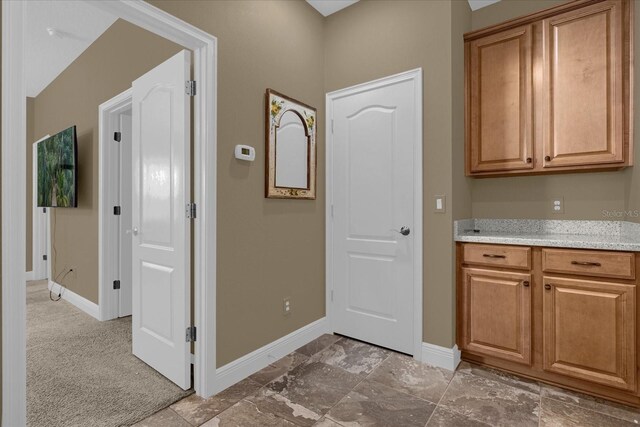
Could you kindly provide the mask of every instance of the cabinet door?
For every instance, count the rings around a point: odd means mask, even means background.
[[[619,0],[607,1],[556,16],[543,21],[544,101],[544,168],[605,164],[623,163],[625,159],[623,127],[623,98],[622,5]]]
[[[495,171],[524,170],[533,168],[532,111],[532,43],[531,26],[528,25],[469,42],[468,51],[469,93],[470,111],[468,115],[469,135],[467,150],[469,173]]]
[[[636,369],[635,348],[636,327],[635,322],[635,286],[614,283],[544,277],[543,314],[543,365],[545,370],[626,390],[635,390]]]
[[[472,352],[496,357],[529,365],[531,360],[531,274],[526,274],[478,269],[464,268],[462,282],[463,301],[462,316],[463,326],[462,349]]]

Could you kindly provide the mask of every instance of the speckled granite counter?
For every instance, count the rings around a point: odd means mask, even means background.
[[[458,242],[466,242],[536,246],[557,247],[625,251],[640,251],[640,224],[623,221],[584,221],[562,220],[528,220],[482,219],[468,219],[454,221],[454,240]]]

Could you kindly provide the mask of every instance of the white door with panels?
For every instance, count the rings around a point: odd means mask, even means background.
[[[417,245],[416,230],[420,228],[421,217],[415,217],[418,202],[421,210],[421,134],[421,70],[416,70],[413,75],[403,78],[396,76],[330,94],[328,100],[333,133],[329,138],[331,156],[329,169],[332,216],[330,231],[332,276],[331,313],[333,329],[337,333],[409,354],[414,354],[416,349],[416,321],[415,310],[416,286],[421,286],[421,263],[421,252]]]
[[[182,388],[187,389],[191,387],[190,366],[190,339],[186,338],[190,320],[190,241],[191,221],[186,213],[190,198],[190,99],[185,90],[185,84],[190,78],[190,52],[184,50],[133,82],[132,192],[132,273],[133,299],[132,316],[133,354],[145,362]]]

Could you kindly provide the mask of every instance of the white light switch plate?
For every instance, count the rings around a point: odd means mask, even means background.
[[[446,212],[446,197],[443,195],[437,195],[436,194],[434,204],[436,214],[437,213],[442,213]]]

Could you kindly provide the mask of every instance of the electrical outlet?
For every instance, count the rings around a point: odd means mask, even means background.
[[[285,316],[290,314],[291,312],[291,302],[289,297],[287,297],[283,299],[283,313]]]
[[[563,214],[564,212],[564,199],[561,195],[560,197],[557,197],[553,198],[552,203],[552,213],[557,214]]]

